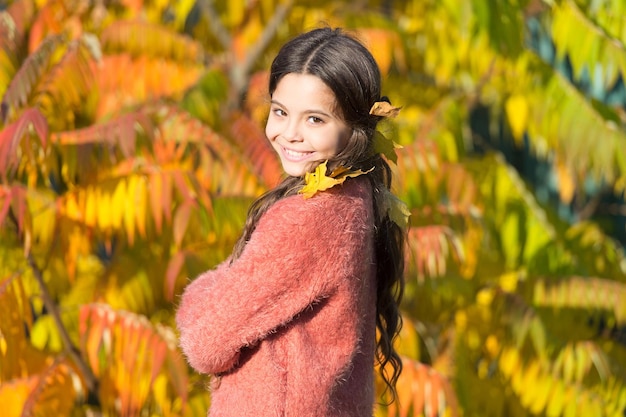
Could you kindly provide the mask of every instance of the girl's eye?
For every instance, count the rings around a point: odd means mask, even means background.
[[[286,114],[287,113],[283,110],[279,108],[277,108],[273,110],[274,114],[278,116],[285,116]]]
[[[309,122],[311,122],[313,124],[320,124],[324,122],[321,118],[314,116],[310,116],[309,118]]]

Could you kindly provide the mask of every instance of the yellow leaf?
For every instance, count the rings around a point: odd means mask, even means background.
[[[395,341],[395,347],[398,354],[414,359],[419,358],[420,348],[420,344],[419,335],[412,321],[405,317],[400,333]]]
[[[85,191],[85,224],[88,226],[95,226],[97,218],[97,206],[98,208],[96,192],[92,187],[88,187]]]
[[[150,191],[150,199],[151,211],[157,233],[161,232],[163,221],[163,210],[162,203],[163,183],[162,174],[158,173],[153,173],[150,177],[150,183],[148,188]]]
[[[111,199],[111,226],[116,230],[121,227],[124,214],[125,201],[127,197],[126,188],[126,183],[123,179],[119,181]]]
[[[112,197],[109,193],[104,190],[98,190],[98,214],[97,218],[98,222],[98,225],[101,230],[105,230],[109,228],[112,224],[112,218],[111,203]]]
[[[135,223],[136,202],[135,199],[137,184],[138,181],[136,176],[132,176],[128,181],[127,194],[127,198],[125,199],[124,226],[126,230],[128,242],[132,247],[134,241]]]
[[[507,348],[502,351],[500,358],[500,368],[503,374],[508,377],[512,376],[515,371],[517,371],[521,363],[519,354],[517,350],[513,348]]]
[[[136,220],[137,229],[140,236],[145,237],[146,235],[146,227],[147,205],[147,186],[145,177],[142,176],[137,178],[137,187],[134,193],[136,210],[135,216]]]
[[[547,407],[546,412],[547,417],[556,417],[561,416],[563,409],[565,405],[565,391],[563,383],[560,379],[554,379],[554,387],[551,395],[547,403]]]
[[[502,290],[508,292],[513,293],[516,291],[518,283],[522,277],[522,273],[519,271],[511,271],[501,275],[499,278],[499,283]]]
[[[30,212],[32,213],[32,222],[33,236],[42,246],[46,246],[51,242],[56,224],[56,207],[52,200],[49,196],[38,193],[31,193],[31,198],[28,200]]]
[[[567,344],[561,353],[563,356],[563,367],[562,371],[563,379],[567,382],[572,382],[574,379],[574,375],[576,363],[575,353],[571,344]]]
[[[534,400],[536,392],[535,391],[538,384],[539,377],[540,373],[540,366],[539,361],[533,360],[525,370],[519,386],[517,387],[521,389],[519,389],[521,404],[528,409]]]
[[[485,347],[490,356],[494,358],[497,357],[498,353],[499,353],[501,348],[500,343],[496,335],[492,334],[490,334],[487,338],[485,342]]]
[[[525,96],[517,94],[509,97],[505,104],[505,108],[511,129],[514,136],[517,141],[521,141],[522,138],[527,126],[529,114],[529,105]]]
[[[565,405],[562,416],[565,417],[579,417],[585,414],[580,414],[581,402],[584,401],[585,392],[577,392],[572,386],[568,386],[566,392],[566,398]]]
[[[227,18],[230,26],[235,27],[239,26],[242,22],[244,18],[245,14],[245,6],[246,2],[238,1],[228,2]]]
[[[22,411],[32,389],[36,382],[35,380],[23,380],[4,382],[0,387],[0,404],[2,404],[2,412],[4,417],[18,417],[22,416]]]
[[[590,367],[592,364],[592,360],[586,347],[586,345],[582,344],[576,344],[574,347],[574,351],[576,359],[575,362],[574,379],[577,383],[582,384],[583,380],[588,372]]]
[[[64,209],[66,217],[73,220],[80,221],[82,220],[82,214],[77,199],[77,195],[74,193],[68,193],[65,197],[65,202]],[[61,211],[59,215],[63,215],[63,212]],[[64,210],[63,207],[59,210]]]
[[[520,259],[521,245],[520,243],[522,240],[520,235],[522,226],[519,225],[525,220],[520,217],[520,213],[517,211],[510,210],[501,225],[501,244],[504,254],[507,267],[511,269],[518,267]]]
[[[370,171],[365,172],[361,170],[351,172],[349,168],[341,167],[336,168],[329,176],[326,176],[327,166],[327,160],[317,166],[314,172],[305,174],[305,186],[298,193],[303,194],[304,198],[309,198],[316,194],[317,192],[326,190],[338,184],[342,184],[348,177],[357,177]]]
[[[554,389],[555,381],[551,375],[542,373],[538,377],[536,384],[528,389],[534,392],[533,400],[530,404],[529,408],[532,414],[537,415],[541,413],[545,409]]]

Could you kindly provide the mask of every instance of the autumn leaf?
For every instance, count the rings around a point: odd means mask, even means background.
[[[504,105],[511,129],[516,141],[521,142],[523,135],[527,127],[529,118],[529,104],[527,98],[520,94],[509,97]]]
[[[314,172],[305,174],[305,186],[298,193],[303,194],[304,198],[309,198],[316,194],[319,191],[323,191],[332,187],[338,184],[342,184],[347,178],[356,177],[371,171],[371,169],[367,171],[357,170],[359,171],[351,171],[350,168],[342,167],[337,168],[331,172],[330,176],[326,176],[327,168],[327,160],[317,166]]]
[[[379,153],[385,156],[389,160],[396,164],[398,158],[395,150],[403,148],[402,146],[397,144],[392,140],[388,138],[379,131],[375,131],[374,135],[373,144],[373,150],[375,154]]]
[[[409,219],[411,212],[407,205],[399,198],[389,191],[387,189],[384,203],[385,207],[383,208],[386,210],[390,220],[397,224],[397,225],[403,229],[407,227],[409,223]]]
[[[375,102],[371,109],[369,113],[373,115],[384,117],[389,117],[393,118],[398,115],[401,108],[399,107],[395,107],[389,103],[384,101],[378,101],[380,102]]]

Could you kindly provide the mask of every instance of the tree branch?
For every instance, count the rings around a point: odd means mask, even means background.
[[[219,17],[214,8],[214,4],[213,0],[204,0],[200,2],[201,9],[209,22],[209,27],[213,33],[219,40],[224,50],[229,51],[232,45],[232,38],[227,30],[222,23]]]
[[[272,40],[278,29],[279,25],[283,22],[293,3],[293,0],[288,0],[287,2],[278,6],[273,15],[264,28],[262,33],[247,54],[243,64],[239,64],[233,61],[233,64],[230,69],[229,76],[235,93],[233,97],[236,103],[232,103],[240,106],[239,102],[247,86],[249,75],[254,64],[256,62]]]
[[[228,72],[230,82],[233,89],[233,94],[230,100],[230,107],[241,106],[239,102],[248,84],[248,78],[252,68],[272,40],[278,29],[279,25],[283,22],[287,15],[293,4],[293,0],[288,0],[278,6],[257,40],[247,53],[244,61],[240,64],[233,59]],[[217,38],[225,51],[230,52],[232,48],[233,39],[228,30],[222,23],[215,9],[213,0],[201,0],[201,9],[204,15],[208,19],[210,29]]]
[[[277,31],[280,24],[285,18],[293,3],[293,0],[289,0],[285,3],[278,6],[274,14],[266,25],[258,40],[253,46],[247,55],[246,59],[242,67],[242,73],[248,74],[252,66],[259,58],[262,53],[267,47]]]
[[[72,343],[67,330],[61,319],[57,306],[52,299],[43,278],[42,271],[38,266],[30,250],[27,255],[27,261],[39,285],[42,299],[47,311],[52,317],[58,330],[63,343],[64,350],[68,356],[72,359],[81,372],[86,382],[89,392],[95,392],[97,384],[97,380],[89,367],[78,352],[78,350]]]

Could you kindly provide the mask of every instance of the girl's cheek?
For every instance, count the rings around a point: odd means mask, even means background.
[[[265,129],[265,133],[267,138],[272,141],[280,134],[280,129],[276,122],[272,122],[271,120],[267,122]]]
[[[267,125],[266,123],[265,131],[266,137],[271,140],[273,140],[274,139],[273,130],[270,122],[268,121]]]

